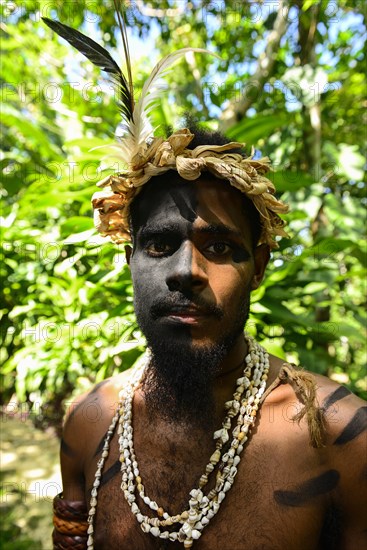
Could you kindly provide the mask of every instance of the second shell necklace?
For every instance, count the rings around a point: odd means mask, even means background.
[[[269,355],[250,335],[245,334],[248,347],[243,374],[236,382],[236,390],[231,400],[225,403],[226,414],[220,429],[213,433],[217,448],[211,456],[203,474],[199,479],[198,486],[191,491],[187,507],[181,514],[171,515],[146,495],[133,445],[132,406],[134,393],[142,379],[149,357],[140,367],[136,368],[128,383],[120,393],[119,403],[105,439],[101,457],[98,462],[90,500],[88,536],[87,549],[94,550],[94,517],[96,512],[98,491],[105,462],[108,457],[111,439],[118,423],[119,458],[121,465],[122,480],[121,487],[124,496],[143,531],[159,538],[182,542],[185,549],[191,548],[195,540],[199,539],[203,530],[219,510],[221,504],[234,482],[243,449],[255,420],[262,396],[265,391],[269,368]],[[215,469],[216,479],[215,486],[207,494],[203,491]],[[151,511],[149,516],[142,511],[137,501],[137,495]],[[229,448],[226,452],[223,446],[232,438]],[[234,424],[231,436],[229,432]]]

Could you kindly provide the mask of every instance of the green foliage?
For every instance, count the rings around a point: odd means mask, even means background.
[[[175,124],[185,110],[214,127],[225,128],[229,138],[247,143],[271,158],[276,169],[272,176],[281,196],[291,205],[288,219],[290,239],[281,241],[262,287],[253,294],[249,330],[274,353],[347,384],[354,391],[363,396],[365,330],[363,283],[365,272],[363,155],[359,145],[364,131],[360,108],[364,94],[362,5],[344,1],[329,6],[310,0],[301,4],[291,3],[283,35],[273,55],[274,63],[267,74],[261,74],[261,57],[278,15],[266,5],[247,2],[149,2],[150,9],[135,5],[126,12],[135,52],[139,35],[148,43],[149,58],[133,56],[138,89],[160,55],[185,46],[207,47],[222,56],[222,61],[204,55],[178,64],[167,78],[168,90],[154,116],[158,125]],[[3,12],[2,116],[3,148],[1,160],[3,216],[2,221],[2,398],[5,403],[14,396],[36,408],[42,403],[45,416],[58,424],[65,402],[74,393],[133,364],[143,349],[143,341],[134,319],[132,287],[122,248],[106,244],[94,231],[90,203],[96,182],[115,168],[111,159],[100,160],[105,152],[95,148],[111,141],[119,119],[110,85],[91,64],[43,25],[39,15],[55,17],[93,36],[111,50],[120,41],[110,2],[55,2],[30,2],[4,3]],[[237,121],[227,128],[221,112],[229,107],[238,112]],[[313,23],[315,30],[311,43],[302,30]]]
[[[32,540],[27,536],[21,534],[21,528],[18,526],[16,524],[11,513],[7,513],[3,515],[3,523],[4,527],[0,535],[0,547],[9,550],[37,550],[40,546],[40,542]]]

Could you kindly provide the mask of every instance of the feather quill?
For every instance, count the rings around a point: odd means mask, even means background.
[[[128,124],[124,127],[126,134],[125,142],[123,147],[126,160],[129,164],[142,145],[151,137],[155,130],[152,126],[149,119],[149,115],[152,110],[160,99],[163,87],[162,82],[162,78],[166,76],[172,65],[181,57],[190,52],[205,53],[219,57],[218,55],[208,50],[199,48],[182,48],[166,56],[156,64],[147,80],[145,82],[139,100],[135,106],[132,118]]]
[[[123,116],[128,120],[132,120],[134,106],[133,99],[129,84],[117,64],[106,49],[82,33],[72,28],[57,21],[42,17],[43,22],[60,36],[66,40],[74,47],[94,64],[111,75],[114,80],[117,84],[120,98],[119,105]]]
[[[127,69],[129,87],[132,99],[134,102],[134,91],[132,75],[129,48],[125,18],[121,9],[120,11],[121,3],[119,0],[114,0],[114,3],[116,11],[119,26],[123,43],[124,52]],[[132,111],[134,107],[134,103],[132,109]]]
[[[124,17],[119,11],[118,1],[114,0],[117,13],[118,23],[121,31],[128,74],[128,81],[124,76],[114,59],[102,46],[80,32],[57,21],[46,18],[41,18],[50,28],[67,41],[93,63],[111,75],[118,86],[120,94],[119,106],[122,114],[122,122],[119,126],[122,130],[119,146],[120,153],[119,158],[131,168],[134,164],[133,159],[138,153],[143,154],[148,140],[154,136],[154,129],[149,119],[149,115],[160,99],[163,86],[162,80],[176,60],[190,52],[204,53],[212,55],[220,59],[218,55],[208,50],[200,48],[182,48],[166,56],[156,64],[150,75],[144,84],[139,100],[135,106],[134,99],[134,94],[129,51]]]

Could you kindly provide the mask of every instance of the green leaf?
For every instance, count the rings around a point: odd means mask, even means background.
[[[322,291],[328,287],[327,283],[323,282],[314,282],[307,284],[303,289],[305,294],[314,294],[319,292]]]
[[[297,191],[300,189],[307,188],[314,184],[314,179],[310,175],[305,172],[293,172],[289,170],[276,170],[270,173],[267,177],[273,182],[276,188],[277,192],[281,193],[286,191],[293,192]]]
[[[248,146],[256,145],[259,140],[268,138],[275,130],[278,130],[291,122],[291,115],[285,114],[276,115],[263,117],[264,116],[256,116],[250,119],[244,119],[229,129],[226,133],[228,137],[232,140],[244,143]]]
[[[61,236],[65,238],[69,236],[72,238],[74,235],[72,234],[78,234],[83,233],[89,231],[94,228],[93,220],[91,217],[81,216],[73,216],[61,224]],[[81,242],[79,241],[72,241],[75,242]]]

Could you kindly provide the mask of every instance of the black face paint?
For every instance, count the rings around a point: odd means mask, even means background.
[[[186,188],[178,187],[172,189],[171,194],[174,201],[182,217],[192,224],[196,220],[198,216],[197,209],[197,198],[194,186],[186,186]]]
[[[351,441],[367,429],[367,406],[359,408],[354,416],[344,429],[337,439],[335,440],[334,445],[343,445]]]
[[[340,387],[328,396],[325,399],[323,403],[321,408],[325,411],[338,401],[351,394],[351,393],[348,389],[343,386],[340,386]]]
[[[244,262],[249,260],[250,255],[249,255],[248,251],[242,248],[238,247],[233,251],[232,258],[233,262],[238,263]]]
[[[151,367],[144,382],[146,401],[151,410],[177,421],[192,422],[209,417],[213,410],[212,395],[212,383],[218,373],[219,365],[242,333],[249,309],[250,269],[242,267],[242,262],[251,265],[251,234],[244,240],[242,232],[247,227],[238,197],[238,191],[221,185],[217,188],[213,183],[199,184],[189,182],[165,181],[164,185],[159,182],[148,184],[134,202],[131,210],[134,235],[134,247],[130,263],[134,287],[134,302],[137,319],[153,355]],[[234,213],[233,219],[228,213],[231,208]],[[247,244],[240,244],[247,239]]]
[[[330,470],[317,477],[311,479],[301,484],[293,490],[278,490],[274,492],[274,498],[277,503],[283,506],[297,507],[307,505],[308,501],[330,492],[335,489],[338,484],[340,476],[339,472],[335,470]]]

